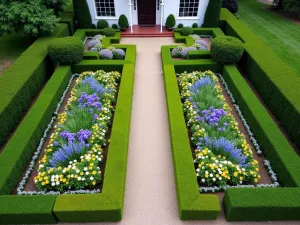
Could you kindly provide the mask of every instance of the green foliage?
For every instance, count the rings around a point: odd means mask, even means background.
[[[264,107],[257,98],[247,83],[234,65],[225,65],[222,73],[232,93],[248,123],[252,129],[259,144],[262,149],[265,156],[271,163],[272,169],[275,171],[280,182],[285,187],[300,187],[300,159],[278,127]]]
[[[10,194],[16,186],[27,165],[41,138],[45,129],[50,121],[60,99],[67,85],[72,73],[70,66],[60,66],[55,72],[47,83],[36,102],[34,104],[14,134],[5,147],[0,155],[0,194]],[[32,88],[35,86],[30,86],[27,88]],[[24,70],[25,67],[20,67]]]
[[[179,23],[178,26],[178,28],[183,28],[185,26],[181,23]]]
[[[96,25],[94,24],[92,24],[91,27],[93,29],[97,29]]]
[[[59,13],[63,11],[64,8],[67,4],[69,0],[43,0],[44,4],[45,4],[46,8],[51,9],[53,9],[55,14],[55,15],[59,15]]]
[[[122,76],[115,113],[110,145],[109,146],[109,150],[110,157],[106,164],[105,173],[105,183],[101,194],[68,195],[61,195],[57,197],[54,207],[53,212],[60,222],[88,222],[111,221],[119,221],[122,217],[122,211],[124,200],[124,195],[126,175],[127,155],[128,149],[131,112],[132,99],[134,79],[134,64],[129,63],[123,66]],[[85,66],[84,69],[93,70],[94,66]],[[99,60],[93,64],[100,66],[101,60]],[[117,65],[111,61],[115,66]]]
[[[223,204],[225,209],[225,213],[227,221],[273,221],[296,220],[300,220],[300,216],[299,212],[300,208],[300,188],[233,188],[231,189],[227,189],[223,200]]]
[[[300,1],[296,0],[283,0],[283,7],[285,11],[289,12],[294,13],[299,17],[300,17]]]
[[[77,28],[81,29],[88,28],[92,28],[92,20],[87,2],[85,1],[87,0],[73,0],[73,5],[74,9],[75,19],[77,24]]]
[[[205,27],[217,27],[219,26],[219,22],[221,6],[221,1],[223,0],[210,0],[209,2],[205,13],[204,22],[202,26]]]
[[[66,37],[62,38],[58,38],[52,41],[48,46],[48,52],[51,59],[56,63],[68,65],[73,64],[75,64],[81,61],[83,56],[84,47],[82,43],[78,38],[74,37]]]
[[[228,9],[231,13],[236,14],[238,11],[238,4],[237,0],[222,0],[222,8],[224,8]]]
[[[112,24],[112,28],[114,29],[118,29],[118,25],[116,24]]]
[[[106,27],[108,28],[104,28],[103,30],[103,34],[108,37],[113,37],[115,34],[115,30],[112,28]]]
[[[219,200],[215,195],[201,195],[199,192],[197,181],[195,176],[194,165],[192,158],[188,134],[186,130],[186,126],[182,108],[178,85],[173,65],[163,65],[163,69],[165,88],[167,102],[170,133],[173,158],[173,163],[175,174],[175,179],[179,212],[182,220],[216,219],[216,218],[220,211]]]
[[[294,141],[300,147],[300,100],[300,82],[299,78],[268,46],[245,25],[241,21],[236,19],[228,10],[222,10],[222,21],[226,21],[223,28],[222,28],[227,35],[235,36],[241,38],[245,43],[245,52],[239,64],[240,69],[245,73],[252,84],[268,107],[279,121],[281,126],[283,127],[293,142]]]
[[[120,28],[125,29],[127,29],[129,25],[127,17],[123,14],[121,14],[118,21],[118,26],[119,24]]]
[[[184,27],[180,30],[182,31],[180,32],[182,36],[188,36],[192,34],[193,34],[193,29],[190,27]]]
[[[176,24],[176,20],[174,15],[172,14],[171,14],[167,17],[165,25],[167,28],[173,28]]]
[[[192,28],[198,28],[198,24],[197,23],[193,23],[192,26]]]
[[[61,37],[69,35],[68,25],[64,24],[60,24],[52,36],[50,37],[39,38],[15,61],[13,65],[0,76],[0,94],[1,98],[0,105],[0,122],[1,126],[0,133],[0,146],[4,143],[6,139],[16,126],[22,117],[24,112],[30,105],[34,97],[38,93],[45,82],[51,75],[53,71],[53,66],[47,55],[47,47],[49,42],[55,37]]]
[[[0,224],[25,224],[23,223],[30,224],[53,224],[57,222],[52,212],[52,209],[54,205],[56,197],[55,195],[50,195],[42,196],[38,195],[34,196],[27,196],[9,195],[4,196],[0,196],[0,203],[1,201],[0,210]]]
[[[244,48],[243,44],[239,39],[229,36],[225,36],[221,37],[218,37],[214,39],[211,43],[211,51],[212,59],[219,63],[224,64],[228,64],[237,63],[241,58],[244,52]]]
[[[97,24],[97,28],[99,29],[103,29],[109,27],[109,25],[107,21],[103,19],[99,19],[101,20],[98,20]]]
[[[31,36],[37,36],[46,35],[52,33],[55,29],[59,20],[55,15],[53,10],[48,8],[45,4],[46,0],[37,0],[33,1],[29,0],[18,0],[14,1],[1,1],[0,6],[0,37],[5,33],[10,33],[14,32],[27,34]]]

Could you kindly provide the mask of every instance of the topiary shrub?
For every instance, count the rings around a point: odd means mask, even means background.
[[[205,27],[218,27],[219,25],[220,14],[221,8],[221,0],[210,0],[207,7],[204,18],[204,22],[202,26]]]
[[[75,19],[77,26],[77,28],[81,29],[88,28],[92,28],[92,21],[88,5],[86,1],[87,0],[73,0],[73,4]]]
[[[189,51],[194,51],[198,49],[195,47],[189,46],[191,47],[188,47],[182,50],[181,53],[181,57],[185,59],[186,57],[187,59],[187,55]]]
[[[111,52],[113,53],[113,58],[116,59],[124,59],[125,57],[125,51],[121,49],[115,49]]]
[[[109,27],[108,22],[106,20],[102,19],[100,19],[97,23],[97,28],[99,29],[103,29]]]
[[[100,58],[100,59],[111,60],[113,59],[113,55],[112,51],[111,51],[107,49],[103,49],[99,52]]]
[[[181,23],[179,23],[178,26],[178,28],[183,28],[185,26]]]
[[[238,12],[238,4],[237,0],[222,0],[222,8],[226,8],[227,9],[232,13],[234,14]]]
[[[212,59],[219,63],[224,64],[230,64],[237,63],[241,58],[244,52],[244,48],[243,44],[239,39],[229,36],[225,36],[221,37],[218,37],[214,39],[211,43],[211,53]]]
[[[174,15],[172,14],[171,14],[167,17],[165,25],[168,29],[173,28],[176,24],[176,20]]]
[[[192,34],[193,33],[193,29],[190,27],[183,27],[181,30],[181,35],[186,36],[188,36]]]
[[[91,27],[92,29],[96,29],[97,28],[95,24],[92,24]]]
[[[67,65],[79,63],[82,60],[84,48],[83,44],[78,38],[74,37],[66,37],[62,38],[57,38],[50,42],[48,46],[48,52],[51,59],[56,63]]]
[[[121,29],[127,29],[129,25],[127,17],[123,14],[121,14],[118,21],[118,24]]]
[[[113,24],[112,27],[114,29],[118,29],[118,25],[117,24]]]
[[[103,30],[103,34],[108,37],[111,37],[115,35],[115,30],[112,28],[106,27],[108,28],[104,28]]]
[[[97,39],[93,39],[89,41],[88,46],[89,49],[95,47],[95,45],[100,44],[98,43],[102,43]]]
[[[197,23],[193,23],[192,26],[192,28],[198,28],[198,24]]]

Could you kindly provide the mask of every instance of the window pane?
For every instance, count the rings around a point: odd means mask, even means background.
[[[197,17],[198,15],[199,0],[180,0],[179,9],[179,17]]]
[[[115,9],[114,0],[95,0],[95,4],[96,8],[97,16],[114,17],[115,17]]]

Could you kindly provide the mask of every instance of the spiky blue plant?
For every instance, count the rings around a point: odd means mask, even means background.
[[[60,166],[64,167],[68,166],[69,162],[73,160],[79,160],[81,155],[83,155],[87,152],[88,148],[87,149],[88,145],[83,142],[77,143],[73,143],[69,142],[68,144],[62,145],[62,147],[57,150],[52,156],[52,158],[49,163],[50,163],[51,167],[56,167]]]
[[[189,89],[194,93],[198,93],[200,91],[200,87],[207,85],[212,86],[214,85],[214,83],[212,79],[208,76],[203,77],[205,78],[200,79],[193,84]]]
[[[93,77],[92,76],[89,76],[85,77],[81,83],[83,85],[87,84],[89,87],[97,93],[97,95],[101,95],[102,96],[105,92],[106,94],[107,90],[103,85],[99,83],[99,81]]]

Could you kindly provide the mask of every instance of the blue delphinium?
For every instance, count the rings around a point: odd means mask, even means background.
[[[91,76],[88,76],[83,79],[82,84],[89,84],[90,88],[94,90],[97,94],[102,95],[107,92],[106,88],[95,79],[95,78]]]
[[[189,89],[194,93],[196,93],[200,91],[200,87],[207,85],[213,86],[214,84],[213,80],[208,76],[204,76],[206,77],[200,79],[193,84]]]
[[[66,166],[68,165],[70,161],[79,159],[81,155],[85,154],[85,153],[87,150],[88,144],[86,144],[83,142],[77,143],[73,143],[69,142],[68,144],[62,145],[62,147],[57,150],[52,156],[52,158],[50,161],[50,163],[51,167]]]
[[[207,136],[203,139],[203,145],[204,145],[210,149],[211,149],[214,154],[218,155],[222,155],[226,157],[229,160],[240,165],[242,167],[246,167],[250,165],[246,162],[247,156],[243,154],[242,150],[235,147],[235,145],[230,141],[223,137],[219,138],[220,139],[213,138],[213,139]]]

